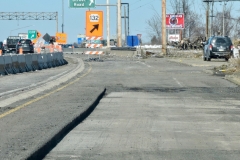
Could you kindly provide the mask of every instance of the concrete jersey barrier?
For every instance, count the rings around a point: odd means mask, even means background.
[[[55,63],[53,61],[53,54],[52,53],[48,53],[46,54],[47,58],[47,64],[49,68],[55,67]]]
[[[4,64],[5,70],[7,73],[8,74],[15,74],[16,73],[13,68],[12,64],[12,60],[11,55],[6,55],[2,56],[4,57],[4,62],[5,66]]]
[[[53,53],[49,53],[35,54],[13,55],[8,55],[0,56],[0,75],[10,74],[14,74],[24,72],[39,70],[54,67],[59,66],[65,64],[67,64],[67,62],[63,57],[63,52],[57,52]]]
[[[15,73],[21,73],[21,72],[18,59],[18,55],[13,55],[11,56],[12,60],[12,69],[13,69]]]
[[[5,75],[6,73],[5,74],[5,69],[4,65],[5,65],[4,61],[4,57],[2,56],[0,56],[0,75]]]
[[[22,73],[23,72],[27,72],[26,62],[25,55],[23,54],[21,55],[20,53],[17,57],[18,59],[19,67]]]
[[[32,55],[30,54],[26,54],[25,57],[26,67],[27,71],[33,71],[36,69],[33,68],[32,61]]]

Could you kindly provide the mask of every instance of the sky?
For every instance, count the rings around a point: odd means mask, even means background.
[[[58,31],[61,32],[62,30],[62,6],[64,6],[64,31],[68,36],[68,43],[72,43],[77,42],[77,34],[85,34],[85,14],[88,9],[75,9],[69,8],[69,0],[64,0],[64,5],[62,4],[62,0],[1,0],[0,12],[58,12],[59,19],[58,20]],[[122,3],[129,3],[130,17],[130,35],[142,34],[142,38],[143,42],[151,41],[147,33],[147,29],[146,21],[150,19],[154,14],[156,10],[160,15],[161,11],[161,0],[122,0]],[[13,36],[19,33],[26,33],[30,30],[37,30],[43,35],[47,33],[53,37],[57,31],[56,22],[55,20],[50,21],[50,20],[1,20],[0,25],[0,41],[5,40],[8,36],[12,35]],[[117,32],[116,25],[117,24],[116,7],[115,6],[110,6],[110,34],[113,39]],[[192,6],[197,13],[205,14],[204,7],[200,4],[202,4],[202,0],[191,0],[195,2]],[[90,10],[98,10],[103,11],[104,15],[104,24],[103,22],[104,30],[104,39],[106,39],[106,6],[95,6],[97,7]],[[228,2],[227,5],[233,4],[233,11],[238,13],[240,9],[236,7],[240,5],[240,2]],[[171,5],[170,0],[167,0],[167,13],[172,13]],[[96,0],[96,5],[106,4],[106,0]],[[216,3],[215,10],[221,10],[222,6],[220,3]],[[116,4],[118,0],[109,0],[111,4]],[[124,20],[122,20],[122,24],[124,27]],[[124,29],[122,31],[124,34]]]

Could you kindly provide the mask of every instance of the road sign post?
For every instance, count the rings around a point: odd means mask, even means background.
[[[69,8],[95,8],[95,0],[83,0],[85,1],[81,0],[69,0]]]

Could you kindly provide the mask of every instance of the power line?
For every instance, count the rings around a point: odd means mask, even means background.
[[[150,2],[138,7],[139,8],[132,9],[130,12],[138,9],[145,6],[150,4],[155,1],[157,0],[154,0]]]
[[[141,1],[142,0],[138,0],[133,3],[130,5],[136,4],[136,3]]]

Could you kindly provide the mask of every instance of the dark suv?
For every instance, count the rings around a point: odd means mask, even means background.
[[[233,46],[232,42],[230,38],[226,36],[211,36],[207,41],[204,46],[203,53],[203,60],[206,61],[206,60],[211,61],[211,58],[223,58],[227,61],[232,56],[233,52]]]
[[[17,44],[16,47],[16,53],[19,54],[20,50],[21,47],[22,49],[23,53],[34,53],[34,47],[32,41],[29,39],[20,39]]]

